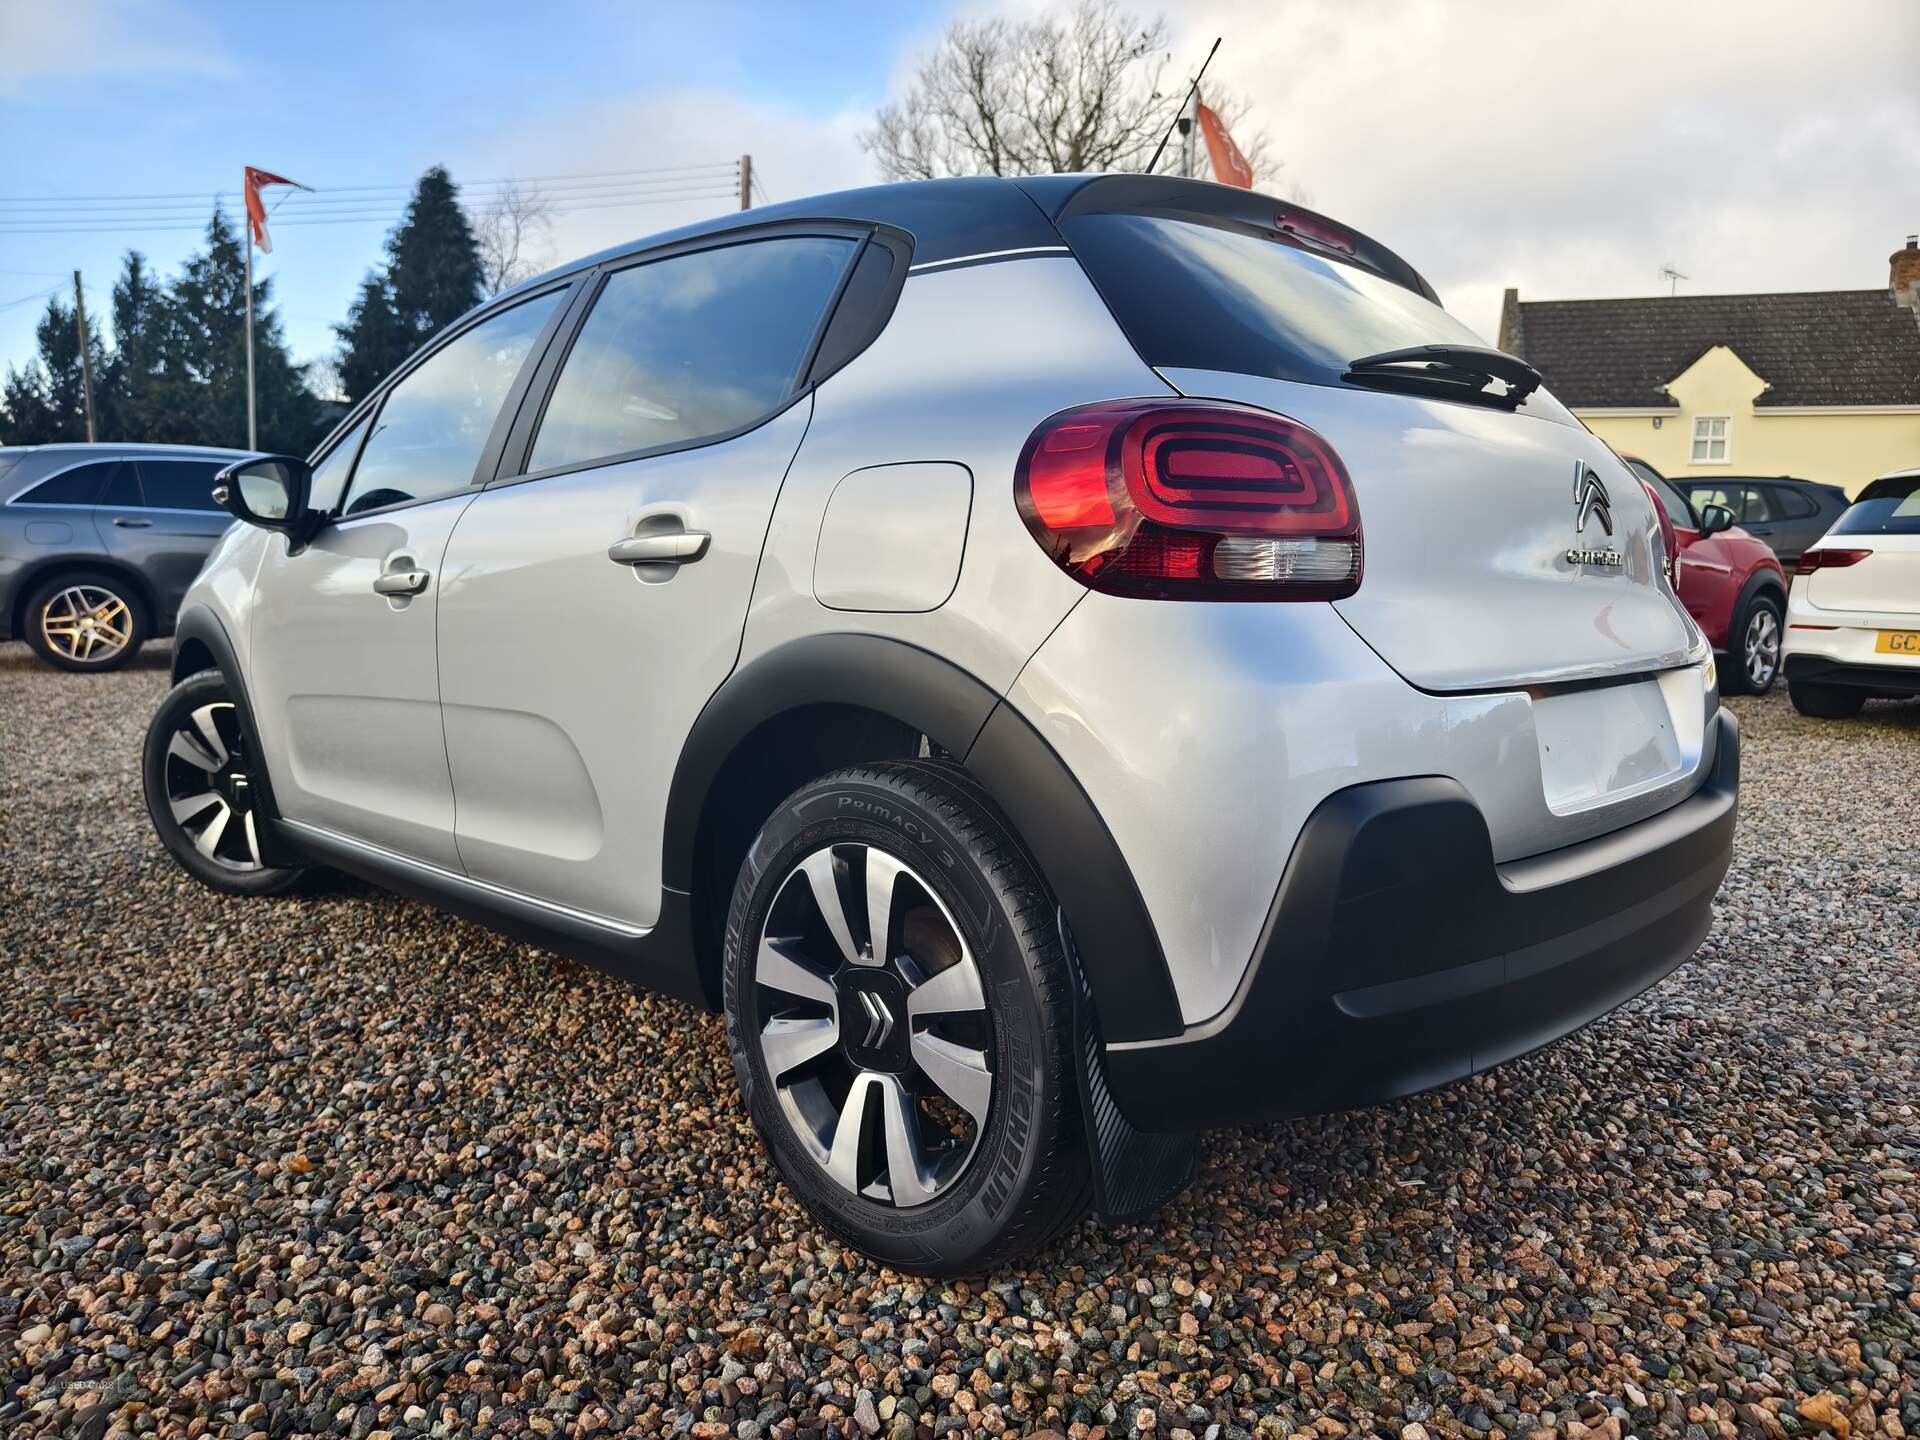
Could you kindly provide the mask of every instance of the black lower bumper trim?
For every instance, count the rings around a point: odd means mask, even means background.
[[[1124,1115],[1140,1130],[1164,1132],[1249,1123],[1348,1108],[1411,1094],[1497,1065],[1575,1031],[1660,980],[1692,955],[1711,925],[1711,902],[1730,864],[1737,809],[1738,723],[1723,710],[1714,724],[1715,757],[1706,784],[1678,806],[1607,836],[1522,861],[1496,865],[1485,820],[1460,784],[1433,776],[1356,786],[1331,796],[1311,815],[1295,847],[1242,989],[1224,1015],[1167,1040],[1109,1044],[1104,1055],[1107,1084]]]
[[[1789,656],[1784,663],[1784,672],[1789,682],[1835,685],[1893,696],[1920,695],[1920,668],[1908,666],[1880,666],[1843,662],[1816,655],[1802,654]]]

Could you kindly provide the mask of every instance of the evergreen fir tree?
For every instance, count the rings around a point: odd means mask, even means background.
[[[9,444],[38,444],[86,440],[84,385],[74,310],[52,297],[36,327],[37,355],[23,370],[10,367],[4,385],[0,385],[0,441]],[[104,365],[104,353],[98,335],[90,335],[90,350],[97,388]]]
[[[338,363],[339,383],[350,405],[368,394],[412,352],[415,342],[394,305],[392,293],[383,273],[369,272],[350,311],[346,324],[335,327],[342,343]]]
[[[447,170],[436,165],[420,177],[406,215],[389,242],[389,278],[397,311],[415,334],[416,346],[477,304],[483,295],[483,272],[478,244]]]
[[[156,281],[143,256],[130,250],[124,258],[122,275],[113,288],[111,306],[113,346],[102,369],[97,397],[103,418],[103,438],[157,442],[175,439],[185,433],[182,412],[184,377],[170,342],[172,325],[168,292]]]
[[[435,333],[478,303],[483,294],[483,270],[478,244],[458,197],[457,188],[444,168],[435,166],[420,178],[403,220],[388,237],[386,268],[369,272],[344,324],[335,328],[342,342],[338,365],[341,383],[351,402],[363,397]]]

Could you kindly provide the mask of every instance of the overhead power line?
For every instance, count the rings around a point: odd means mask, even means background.
[[[78,224],[34,225],[40,217],[20,217],[26,224],[0,223],[0,235],[123,234],[204,231],[206,221],[168,216],[149,221],[132,219],[107,222],[101,217],[90,217]],[[570,203],[565,199],[547,207],[552,214],[563,215],[586,211],[737,198],[737,188],[731,185],[668,191],[616,192],[582,197]],[[406,208],[389,208],[302,212],[290,204],[274,214],[273,228],[345,224],[395,224],[405,218]]]
[[[696,165],[643,167],[638,169],[508,177],[455,183],[464,191],[490,186],[503,186],[701,171],[737,173],[737,162],[730,160]],[[101,202],[106,203],[141,200],[204,200],[207,196],[235,187],[215,186],[196,191],[84,196],[0,196],[0,204]],[[357,192],[393,191],[412,192],[415,182],[389,184],[318,187],[330,195]]]

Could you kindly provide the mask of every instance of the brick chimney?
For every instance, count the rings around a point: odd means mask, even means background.
[[[1497,343],[1499,349],[1510,354],[1524,356],[1524,338],[1518,288],[1507,288],[1504,292]]]
[[[1894,252],[1890,257],[1890,274],[1889,287],[1897,303],[1915,311],[1920,317],[1920,236],[1909,236],[1903,249]]]

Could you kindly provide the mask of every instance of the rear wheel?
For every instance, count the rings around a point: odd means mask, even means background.
[[[1772,688],[1779,674],[1781,654],[1783,608],[1773,593],[1762,591],[1751,596],[1736,619],[1732,632],[1734,643],[1730,678],[1736,682],[1737,693],[1764,694]]]
[[[25,637],[31,647],[53,666],[74,671],[106,671],[124,664],[136,654],[149,629],[144,605],[134,588],[118,576],[100,572],[82,572],[60,575],[41,584],[27,600]]]
[[[1789,680],[1788,686],[1791,703],[1799,713],[1813,718],[1834,719],[1850,718],[1859,714],[1867,697],[1865,692],[1857,688]]]
[[[839,771],[796,791],[761,829],[737,881],[726,936],[725,998],[730,1047],[750,1113],[782,1175],[815,1218],[833,1233],[884,1264],[928,1274],[975,1274],[1041,1245],[1085,1212],[1091,1193],[1072,1054],[1071,982],[1050,896],[1003,820],[959,771],[930,762],[902,762]]]
[[[304,878],[304,868],[268,865],[263,858],[260,774],[256,749],[220,672],[211,670],[188,677],[168,693],[149,726],[143,754],[143,783],[148,809],[157,833],[182,868],[207,887],[237,896],[282,894]]]

